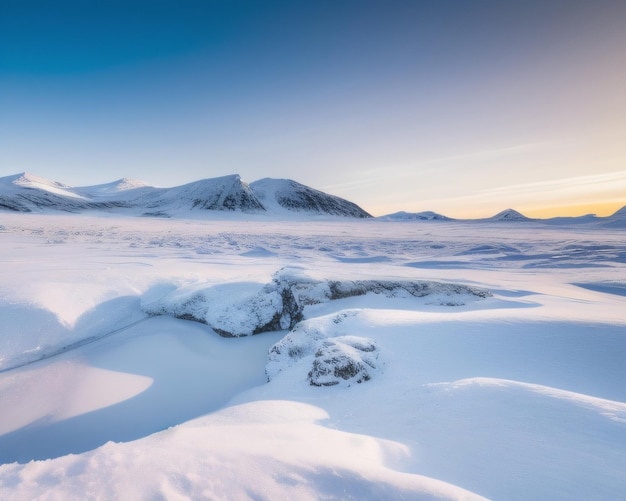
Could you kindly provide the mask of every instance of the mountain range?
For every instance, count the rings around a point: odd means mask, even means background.
[[[201,214],[205,211],[237,212],[251,214],[295,214],[357,218],[372,218],[370,214],[354,203],[339,197],[325,193],[292,180],[264,178],[248,184],[237,174],[200,180],[183,185],[167,188],[158,188],[141,181],[125,178],[101,185],[73,187],[29,173],[22,173],[0,178],[0,210],[23,212],[36,212],[59,211],[78,213],[93,211],[151,217],[188,217]],[[512,209],[507,209],[491,217],[477,220],[488,222],[527,222],[538,221],[555,224],[568,223],[584,223],[601,221],[614,227],[626,227],[626,206],[607,218],[591,215],[545,219],[531,219]],[[430,211],[411,213],[402,211],[377,218],[389,221],[454,221],[455,219]]]
[[[202,180],[170,188],[157,188],[140,181],[125,178],[106,184],[81,187],[73,187],[27,173],[0,178],[0,209],[22,212],[64,211],[69,212],[101,211],[158,217],[170,217],[207,211],[236,211],[246,213],[301,213],[359,218],[373,217],[355,204],[339,197],[327,194],[291,180],[265,178],[250,184],[243,182],[238,174]]]

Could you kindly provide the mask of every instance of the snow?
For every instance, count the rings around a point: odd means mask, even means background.
[[[73,215],[0,213],[0,499],[499,499],[619,499],[626,490],[626,294],[626,243],[618,215],[587,223],[567,220],[549,222],[393,221],[342,218],[301,220],[225,212],[204,220]]]

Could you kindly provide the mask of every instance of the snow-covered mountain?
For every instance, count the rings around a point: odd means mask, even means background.
[[[612,215],[609,217],[618,218],[626,218],[626,206],[625,206],[618,210]]]
[[[403,211],[398,212],[379,217],[378,219],[396,221],[411,221],[415,220],[432,221],[453,221],[454,219],[448,217],[432,211],[425,211],[414,213],[410,213]]]
[[[128,203],[115,197],[100,197],[100,199],[88,195],[84,189],[75,189],[64,184],[27,173],[0,178],[0,209],[22,212],[37,212],[51,209],[70,212],[78,212],[86,210],[110,210],[116,208],[129,207]]]
[[[319,214],[325,214],[363,218],[370,218],[372,216],[355,204],[344,199],[322,192],[288,179],[276,179],[266,178],[251,183],[250,187],[266,208],[274,212],[292,211]]]
[[[249,185],[236,175],[201,180],[170,188],[157,188],[140,181],[125,178],[109,183],[94,186],[74,187],[27,173],[0,178],[0,209],[22,212],[40,212],[49,210],[73,212],[100,210],[111,212],[122,212],[136,215],[166,217],[188,214],[192,211],[234,211],[248,213],[298,212],[349,217],[371,217],[366,212],[353,203],[289,180],[277,180],[265,179]]]
[[[613,214],[607,217],[605,225],[606,227],[615,228],[626,228],[626,205]]]
[[[533,221],[529,218],[517,211],[509,208],[485,220],[490,221]]]
[[[231,175],[222,177],[197,181],[177,187],[161,189],[154,189],[134,200],[135,205],[147,208],[146,215],[163,212],[170,214],[188,210],[203,210],[253,212],[265,212],[264,208],[247,184],[242,181],[239,175]]]

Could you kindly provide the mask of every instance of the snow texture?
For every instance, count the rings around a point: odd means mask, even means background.
[[[26,198],[11,198],[38,213],[0,212],[0,499],[479,499],[520,500],[621,499],[626,491],[626,293],[626,242],[623,210],[608,218],[585,217],[516,223],[505,221],[387,221],[369,218],[307,217],[307,225],[299,218],[245,213],[239,210],[171,209],[167,217],[122,217],[115,211],[75,215],[33,206]],[[31,176],[0,179],[1,189],[71,204],[110,203],[122,192],[144,200],[153,189],[131,179],[79,190]],[[228,198],[230,177],[213,193]],[[120,208],[130,216],[142,215],[144,208]]]

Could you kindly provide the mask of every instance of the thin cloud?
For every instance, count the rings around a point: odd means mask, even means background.
[[[435,158],[415,163],[414,166],[424,166],[441,164],[446,163],[456,163],[466,161],[474,161],[487,160],[511,156],[515,156],[526,153],[537,151],[563,143],[563,141],[546,141],[542,142],[527,143],[501,148],[488,149],[463,153],[456,155]]]
[[[472,197],[513,195],[546,193],[551,194],[578,194],[582,193],[589,196],[601,192],[609,191],[613,192],[619,189],[626,188],[626,171],[617,171],[608,173],[580,176],[551,180],[511,185],[485,189],[474,195]]]

